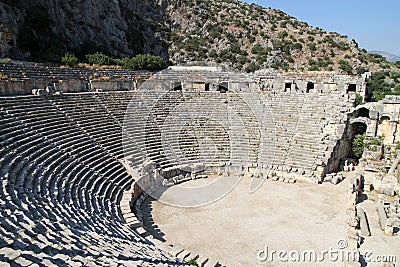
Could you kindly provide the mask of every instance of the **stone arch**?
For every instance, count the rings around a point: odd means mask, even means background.
[[[380,113],[379,120],[384,117],[388,117],[390,121],[393,121],[394,119],[392,114],[386,113],[382,113],[381,115]]]
[[[366,132],[367,128],[367,124],[366,120],[360,119],[358,119],[351,122],[350,133],[352,140],[356,134],[362,134]]]
[[[368,124],[366,123],[366,119],[362,118],[359,118],[351,122],[350,127],[350,136],[349,141],[350,148],[348,152],[348,157],[351,158],[358,158],[362,155],[357,156],[355,151],[353,149],[353,142],[356,136],[360,134],[366,134]]]
[[[358,118],[351,119],[351,124],[358,123],[360,124],[358,125],[363,124],[367,125],[367,129],[368,129],[368,125],[370,125],[371,121],[369,118],[361,117],[356,117]]]
[[[370,110],[365,107],[361,107],[357,109],[356,110],[355,115],[357,118],[362,117],[366,118],[370,118],[369,111]]]

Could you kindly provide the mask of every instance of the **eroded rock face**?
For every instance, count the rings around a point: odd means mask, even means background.
[[[9,6],[4,3],[0,3],[0,56],[3,56],[4,52],[12,50],[16,46],[17,38],[19,31],[18,23],[23,19],[22,13],[17,13]]]
[[[167,51],[161,40],[157,25],[159,21],[163,21],[162,8],[153,0],[116,0],[112,1],[104,0],[25,0],[19,0],[15,1],[3,1],[0,5],[0,26],[1,36],[0,51],[3,56],[12,53],[21,56],[22,52],[29,52],[34,58],[36,52],[45,51],[50,59],[61,54],[64,49],[75,51],[88,52],[83,50],[88,49],[92,46],[104,47],[112,56],[129,56],[139,53],[150,53],[167,57]]]

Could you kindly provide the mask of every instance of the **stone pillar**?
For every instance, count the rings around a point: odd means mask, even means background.
[[[390,124],[390,130],[391,136],[390,134],[390,139],[389,139],[392,144],[394,144],[396,142],[396,138],[397,132],[398,121],[391,121]]]
[[[367,127],[366,136],[369,137],[376,137],[378,124],[378,120],[379,114],[377,111],[371,110],[369,111],[370,123]]]
[[[292,82],[291,87],[291,92],[294,92],[296,89],[296,83]]]

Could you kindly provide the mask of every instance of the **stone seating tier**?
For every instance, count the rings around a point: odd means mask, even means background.
[[[131,101],[138,104],[146,98],[145,93],[135,92],[106,92],[85,94],[67,94],[45,98],[39,97],[0,97],[0,104],[0,202],[0,261],[9,262],[14,261],[21,264],[70,265],[95,263],[101,265],[116,263],[123,265],[174,265],[180,263],[142,237],[136,220],[121,213],[120,202],[133,187],[134,179],[123,164],[126,156],[138,168],[149,158],[163,169],[207,163],[209,167],[226,168],[237,163],[246,162],[244,167],[268,168],[279,174],[286,172],[313,177],[320,175],[318,167],[329,161],[330,155],[342,133],[339,129],[349,107],[341,94],[332,94],[280,93],[243,96],[250,105],[260,103],[252,110],[234,94],[211,93],[215,101],[203,101],[200,93],[197,100],[177,92],[159,99],[155,93],[145,103],[160,101],[151,111],[146,130],[142,131],[142,118],[134,114],[146,114],[148,106],[134,105],[130,119],[125,121],[125,110]],[[213,120],[203,118],[182,128],[169,123],[177,106],[183,114],[196,110],[197,114],[206,114],[213,109]],[[227,122],[227,104],[241,119]],[[269,147],[271,142],[264,132],[274,133],[275,151]],[[268,117],[267,108],[271,111],[273,118]],[[123,135],[130,142],[122,142]],[[337,102],[346,103],[338,107]],[[186,102],[191,105],[179,105]],[[259,129],[261,123],[265,129]]]
[[[124,265],[140,265],[177,264],[176,260],[156,248],[138,234],[135,230],[126,226],[119,209],[119,202],[124,191],[130,189],[132,179],[117,159],[103,149],[77,126],[58,110],[46,100],[38,98],[11,98],[0,100],[2,127],[0,134],[2,142],[1,160],[1,182],[0,195],[1,203],[0,230],[1,234],[0,261],[19,263],[23,265],[36,264],[69,266],[93,263],[106,265],[118,263]],[[77,153],[68,143],[71,139],[57,138],[47,134],[51,118],[61,124],[59,135],[80,133],[79,137],[83,143],[91,143],[82,152],[88,149],[94,151],[92,155]],[[32,108],[27,112],[23,112],[25,105]],[[63,124],[71,126],[63,128]],[[58,147],[53,140],[57,140]],[[47,116],[48,120],[43,120]]]

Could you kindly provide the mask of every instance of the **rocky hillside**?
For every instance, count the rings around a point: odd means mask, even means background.
[[[367,70],[392,68],[393,64],[359,49],[357,43],[337,33],[328,32],[299,21],[281,11],[248,4],[233,0],[83,0],[78,1],[62,0],[3,0],[0,4],[0,31],[3,32],[0,46],[3,56],[44,61],[58,61],[65,51],[71,51],[83,59],[85,54],[101,51],[115,57],[131,56],[140,53],[149,53],[161,56],[174,64],[180,64],[192,61],[208,61],[226,64],[240,70],[250,71],[270,67],[282,69],[341,71],[347,73],[361,73]]]

